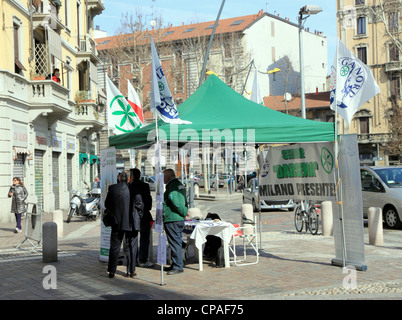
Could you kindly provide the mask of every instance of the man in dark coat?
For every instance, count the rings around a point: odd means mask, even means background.
[[[140,267],[154,267],[153,263],[148,261],[148,256],[149,246],[151,227],[152,216],[150,212],[152,208],[152,197],[150,191],[149,184],[144,182],[140,180],[141,173],[139,169],[135,168],[130,170],[129,184],[131,199],[135,199],[137,194],[140,194],[144,205],[144,209],[143,214],[141,218],[140,231],[140,244],[138,261]]]
[[[120,174],[120,182],[110,186],[107,195],[105,202],[105,208],[114,213],[114,222],[112,226],[109,255],[108,270],[110,279],[114,277],[116,271],[121,244],[124,236],[126,243],[127,271],[127,275],[131,277],[136,276],[135,269],[136,260],[138,245],[138,231],[140,227],[140,218],[138,211],[143,210],[143,204],[141,199],[135,199],[130,202],[130,193],[127,181],[128,180],[127,173],[124,172]]]

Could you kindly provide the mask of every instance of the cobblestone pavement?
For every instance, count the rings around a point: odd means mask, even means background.
[[[296,232],[294,229],[264,231],[261,238],[262,248],[259,263],[254,265],[226,268],[216,268],[213,261],[204,260],[204,271],[198,271],[198,264],[190,259],[182,274],[171,276],[161,273],[159,265],[152,269],[137,268],[137,276],[133,279],[125,277],[125,266],[119,266],[115,279],[107,278],[106,264],[99,261],[99,247],[100,221],[85,221],[80,217],[75,217],[70,224],[63,224],[63,234],[58,243],[58,262],[46,264],[42,262],[41,248],[29,253],[33,246],[26,241],[20,249],[14,248],[26,238],[23,233],[15,234],[13,223],[0,225],[0,269],[2,276],[0,291],[0,300],[22,299],[27,300],[167,300],[287,300],[310,299],[346,300],[379,299],[402,299],[402,259],[401,230],[384,233],[384,246],[369,246],[366,233],[365,254],[368,271],[356,271],[356,287],[344,288],[345,277],[352,273],[343,272],[342,268],[330,265],[335,253],[333,238]],[[282,217],[276,212],[266,212],[263,217],[269,221],[283,217],[292,218],[292,213],[283,213]],[[55,288],[49,288],[50,265],[57,274]],[[50,221],[51,215],[45,213],[43,222]],[[154,257],[157,249],[155,235],[154,240]],[[285,220],[284,225],[290,225]]]

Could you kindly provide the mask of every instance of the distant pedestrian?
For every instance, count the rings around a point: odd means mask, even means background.
[[[25,201],[28,196],[28,192],[23,183],[19,177],[13,177],[13,184],[9,190],[8,197],[12,197],[11,212],[15,214],[16,224],[15,233],[22,232],[21,221],[22,214],[26,212],[26,205]]]

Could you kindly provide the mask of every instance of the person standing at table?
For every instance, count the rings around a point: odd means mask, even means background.
[[[186,189],[178,179],[176,178],[174,170],[170,169],[166,169],[164,172],[164,182],[166,185],[166,189],[164,194],[163,213],[163,217],[164,227],[169,245],[171,249],[172,264],[167,270],[167,275],[174,275],[183,272],[183,266],[184,266],[182,254],[182,234],[184,227],[184,220],[188,213],[188,208],[186,194]]]
[[[130,191],[127,182],[128,178],[127,173],[123,172],[120,175],[120,182],[109,187],[104,206],[114,214],[114,221],[112,225],[110,240],[110,245],[108,266],[109,278],[113,278],[117,269],[118,259],[122,241],[124,236],[126,244],[125,246],[127,261],[127,276],[132,278],[136,276],[135,269],[138,244],[138,233],[140,221],[140,218],[135,215],[133,211],[134,207],[129,206],[133,203],[130,199]]]
[[[132,201],[136,199],[136,195],[140,193],[143,204],[144,209],[141,215],[140,232],[140,245],[138,257],[139,266],[142,267],[150,268],[154,267],[154,263],[148,261],[148,256],[150,237],[152,216],[150,212],[152,208],[152,197],[150,191],[149,184],[144,182],[140,180],[141,173],[138,168],[134,168],[129,170],[129,183],[130,193]]]

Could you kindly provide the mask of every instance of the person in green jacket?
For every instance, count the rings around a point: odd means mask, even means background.
[[[171,249],[172,264],[168,269],[168,275],[171,275],[183,272],[182,245],[182,234],[184,227],[184,220],[188,213],[188,208],[186,194],[186,189],[178,179],[176,178],[174,170],[170,169],[166,169],[164,172],[164,182],[166,185],[166,189],[164,194],[163,215],[164,226],[168,242]]]

